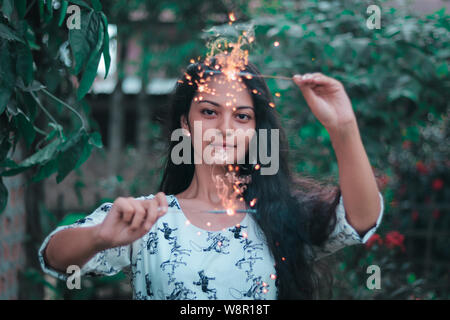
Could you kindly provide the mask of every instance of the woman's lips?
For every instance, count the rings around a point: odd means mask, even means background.
[[[224,145],[216,144],[210,144],[214,147],[218,147],[227,148],[233,148],[237,147],[235,145],[231,145],[223,144]]]

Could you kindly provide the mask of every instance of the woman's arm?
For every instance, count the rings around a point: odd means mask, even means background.
[[[347,220],[355,229],[359,234],[363,234],[368,230],[375,225],[381,209],[380,199],[378,193],[379,192],[375,177],[361,139],[356,121],[338,131],[329,131],[330,136],[337,160],[339,169],[339,182],[344,203]]]
[[[80,268],[86,263],[97,253],[107,248],[99,239],[98,233],[99,226],[91,226],[93,227],[73,228],[62,230],[54,234],[50,240],[45,250],[44,257],[48,265],[54,269],[64,273],[69,265],[78,265]]]
[[[320,73],[297,75],[293,77],[294,82],[299,86],[311,110],[316,117],[328,131],[337,158],[339,170],[339,182],[344,203],[347,220],[361,235],[375,225],[381,209],[378,186],[360,136],[355,115],[348,97],[342,84],[335,79],[326,76]]]
[[[81,268],[93,257],[99,252],[106,249],[129,245],[136,240],[140,238],[149,231],[155,222],[168,211],[168,206],[166,197],[164,193],[159,192],[152,200],[140,200],[130,197],[126,198],[122,197],[117,198],[109,209],[108,213],[103,217],[101,222],[93,226],[89,226],[64,229],[53,234],[48,243],[43,255],[45,262],[51,267],[56,270],[64,273],[66,269],[69,265],[76,265]]]

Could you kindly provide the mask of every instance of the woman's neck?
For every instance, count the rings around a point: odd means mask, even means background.
[[[215,166],[203,164],[196,164],[193,178],[189,187],[178,195],[180,198],[193,199],[215,206],[219,206],[223,203],[224,197],[228,197],[228,194],[224,194],[224,189],[232,190],[232,184],[225,179],[225,175],[227,172],[226,167],[222,166]]]

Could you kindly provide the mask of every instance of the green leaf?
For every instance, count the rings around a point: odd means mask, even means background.
[[[10,98],[11,94],[12,93],[10,89],[0,85],[0,115],[3,113]]]
[[[3,213],[3,212],[6,207],[6,206],[8,199],[8,190],[4,184],[3,182],[3,178],[1,176],[0,178],[0,214]]]
[[[14,119],[16,126],[19,130],[20,133],[24,139],[26,143],[27,148],[29,148],[33,142],[35,138],[35,131],[33,125],[25,114],[21,112],[20,111],[18,115],[14,117]]]
[[[0,145],[0,161],[3,161],[6,157],[11,147],[11,144],[7,135],[5,135],[4,137],[3,135]]]
[[[99,132],[94,132],[90,134],[89,141],[90,144],[98,148],[103,148],[102,138]]]
[[[23,39],[21,39],[21,38],[17,32],[7,26],[7,25],[0,23],[0,37],[5,39],[9,41],[17,41],[23,43],[25,43]]]
[[[99,0],[91,0],[92,5],[95,11],[100,11],[102,10],[102,6]]]
[[[70,2],[86,8],[92,10],[92,9],[85,1],[79,0],[70,0]]]
[[[52,2],[54,1],[50,0],[46,0],[46,12],[47,12],[49,17],[51,18],[53,15],[53,9]]]
[[[96,46],[97,42],[98,32],[98,20],[93,17],[97,16],[91,11],[87,12],[85,11],[81,11],[81,29],[71,29],[69,32],[69,42],[73,55],[75,61],[75,65],[72,72],[75,76],[80,72],[85,65],[92,50]]]
[[[90,157],[93,146],[89,143],[85,143],[83,150],[74,168],[75,169],[79,167]]]
[[[4,15],[9,19],[7,20],[11,20],[11,16],[13,11],[13,1],[11,0],[3,0],[3,2],[1,10]]]
[[[60,13],[58,24],[58,26],[61,26],[63,24],[67,11],[68,5],[68,1],[64,0],[63,0],[61,4]]]
[[[25,85],[29,85],[33,80],[33,59],[30,48],[26,45],[20,43],[17,47],[16,73],[18,75],[23,79]]]
[[[77,221],[86,217],[86,214],[82,213],[70,213],[66,215],[65,215],[63,219],[59,222],[57,226],[64,226],[73,224],[77,222]]]
[[[79,160],[82,155],[86,142],[87,144],[88,137],[84,129],[77,132],[74,136],[70,138],[61,146],[60,151],[57,158],[58,164],[58,174],[56,178],[58,184],[77,166]]]
[[[416,281],[416,277],[414,273],[409,273],[411,274],[408,274],[407,278],[407,282],[410,284],[414,283]]]
[[[10,176],[15,175],[33,166],[38,164],[43,163],[49,160],[54,156],[57,151],[58,147],[61,143],[60,138],[57,138],[43,148],[38,151],[23,161],[16,167],[10,170],[1,173],[2,176]]]
[[[37,182],[42,180],[48,177],[54,173],[58,170],[57,161],[56,159],[52,159],[40,167],[38,171],[32,178],[32,182]]]
[[[107,19],[103,12],[101,14],[105,34],[104,39],[103,49],[102,51],[104,59],[105,67],[105,74],[104,78],[105,80],[107,76],[109,71],[111,59],[109,51],[109,43],[108,24]]]
[[[103,41],[105,34],[103,27],[99,24],[97,24],[98,28],[98,34],[97,45],[91,53],[82,77],[79,87],[77,91],[77,99],[81,100],[89,90],[97,74],[98,65],[101,57],[102,52],[101,50],[103,45]],[[96,14],[95,17],[99,17]]]
[[[27,1],[25,0],[15,0],[15,3],[19,18],[22,19],[24,18],[26,11],[26,7]]]

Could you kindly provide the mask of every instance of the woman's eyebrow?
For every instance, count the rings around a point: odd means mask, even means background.
[[[218,103],[213,101],[207,100],[202,100],[198,102],[199,104],[202,103],[208,103],[212,104],[212,105],[217,107],[221,107],[222,106]],[[254,108],[250,106],[239,106],[235,108],[238,109],[243,109],[248,108],[253,110]]]

